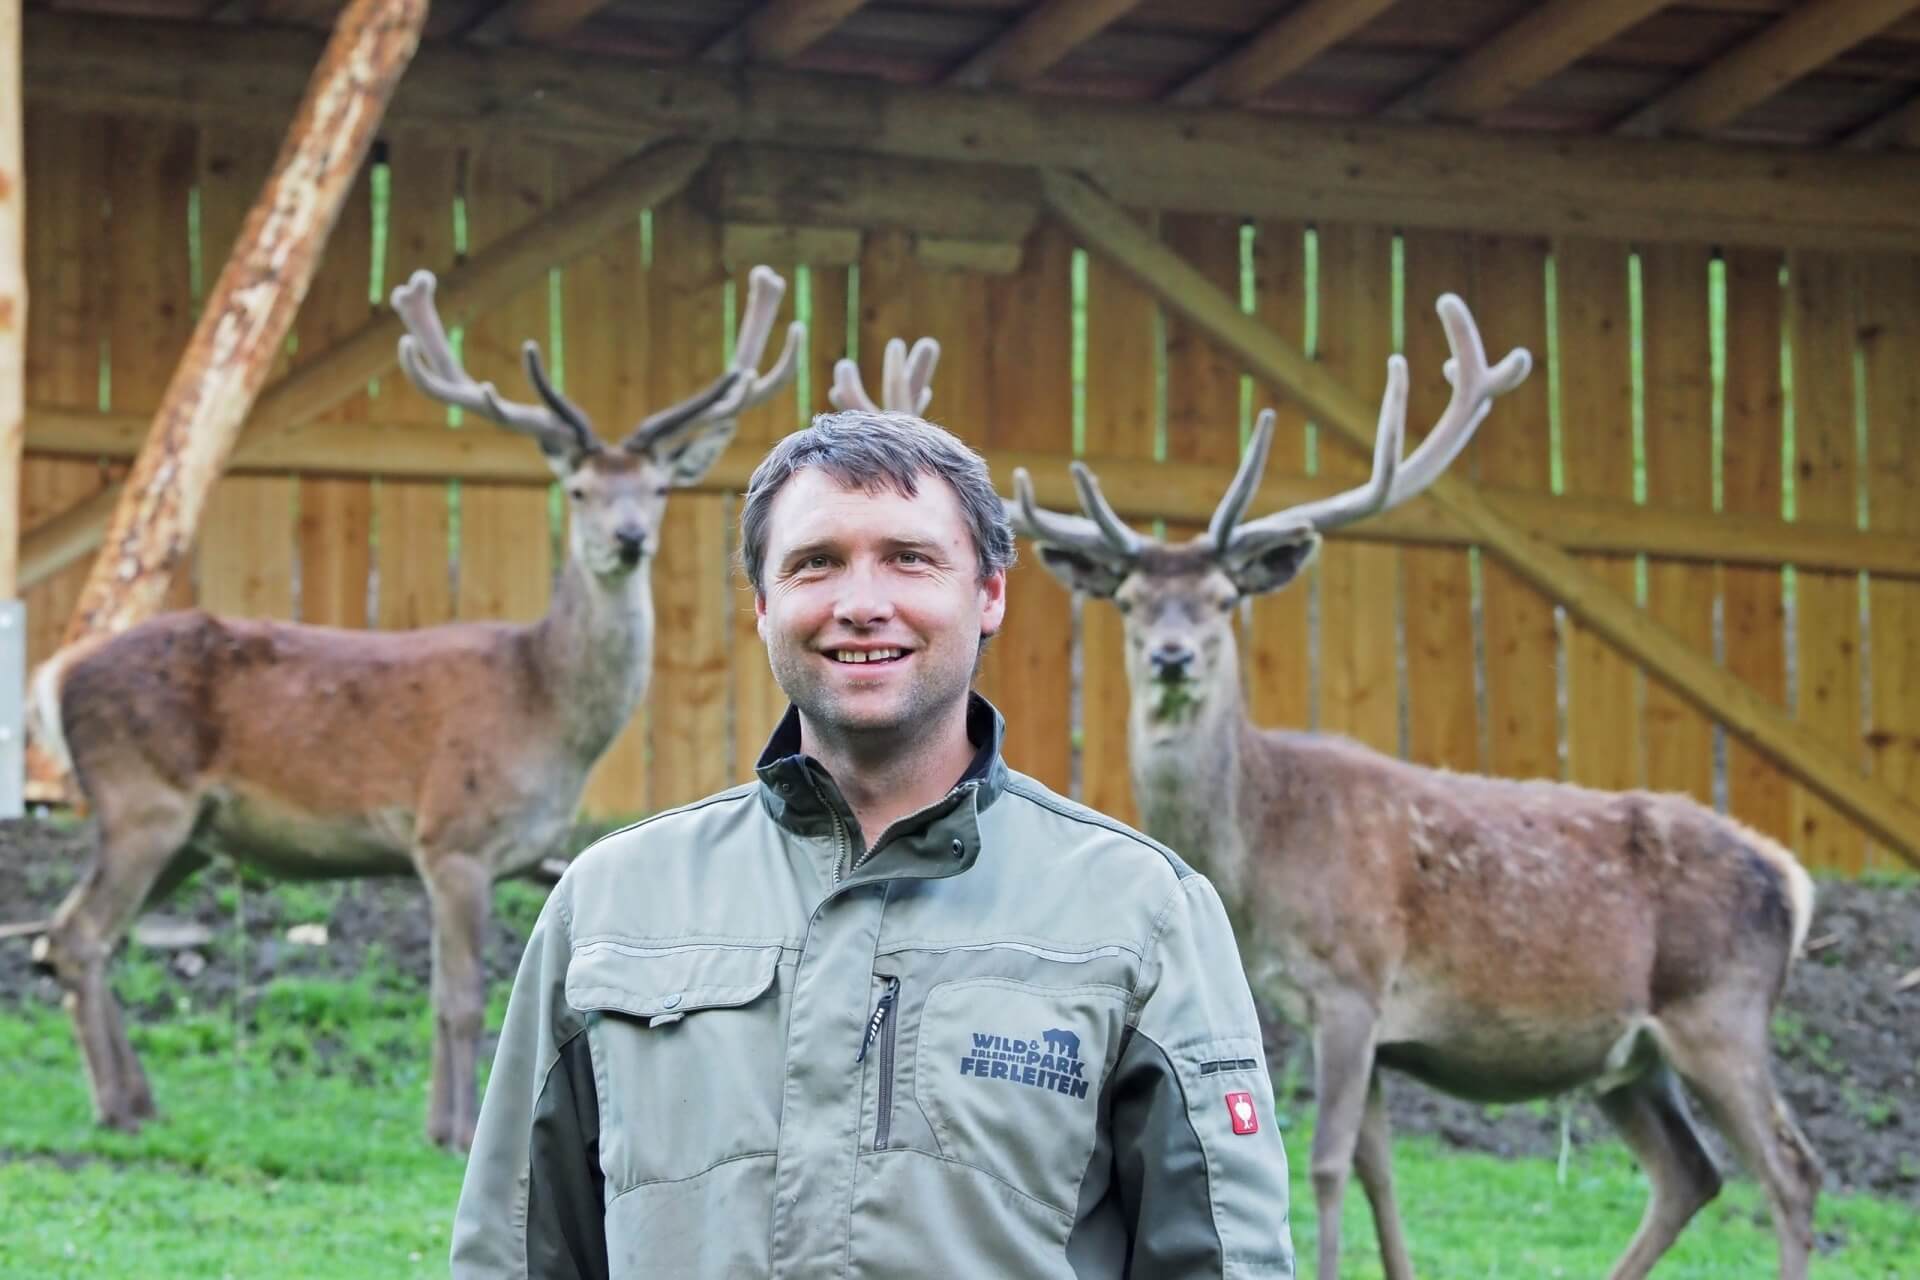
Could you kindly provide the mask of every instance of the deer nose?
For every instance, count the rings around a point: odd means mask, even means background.
[[[1194,652],[1185,645],[1168,643],[1157,646],[1149,653],[1149,662],[1156,677],[1165,680],[1183,679],[1195,656]]]
[[[628,566],[636,565],[644,554],[646,549],[645,531],[636,526],[623,526],[615,531],[615,538],[620,559]]]

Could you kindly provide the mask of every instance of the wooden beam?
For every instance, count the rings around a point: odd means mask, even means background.
[[[609,0],[512,0],[507,16],[513,33],[522,40],[536,43],[554,41],[569,34],[606,6]]]
[[[1857,43],[1877,33],[1920,6],[1915,0],[1814,0],[1795,7],[1761,31],[1620,121],[1615,132],[1632,135],[1702,134],[1728,122]]]
[[[1047,0],[1028,10],[1002,34],[968,58],[946,78],[949,85],[977,88],[993,83],[1024,86],[1037,79],[1070,52],[1140,4],[1140,0]]]
[[[1245,105],[1392,6],[1393,0],[1306,0],[1263,27],[1224,58],[1200,71],[1168,95],[1167,101],[1192,107],[1218,103]]]
[[[1662,560],[1866,571],[1881,577],[1920,579],[1920,539],[1765,518],[1719,515],[1602,500],[1555,497],[1528,490],[1487,489],[1482,495],[1499,513],[1534,536],[1575,552],[1645,553]],[[261,422],[235,452],[230,469],[242,473],[298,473],[550,483],[551,473],[527,443],[499,431],[449,431],[417,423]],[[1232,478],[1232,468],[1200,464],[1095,459],[1105,492],[1122,514],[1137,520],[1204,524]],[[35,406],[27,417],[27,449],[37,455],[124,458],[136,451],[146,420],[135,415]],[[1366,541],[1463,546],[1475,541],[1465,525],[1425,499],[1340,532]],[[1035,475],[1043,503],[1075,505],[1063,457],[988,450],[986,457],[995,475],[1010,483],[1012,467],[1024,465]],[[1344,484],[1299,476],[1269,476],[1249,509],[1252,513],[1328,496]],[[737,452],[721,459],[711,474],[711,492],[736,492],[756,460]],[[35,580],[48,571],[37,563],[26,571]]]
[[[1864,150],[1888,146],[1920,149],[1920,93],[1916,93],[1898,106],[1868,122],[1846,136],[1841,144],[1847,147]]]
[[[684,187],[708,156],[705,146],[677,141],[652,148],[621,164],[572,200],[543,215],[441,278],[435,293],[439,313],[449,325],[510,298],[521,289],[544,278],[550,267],[566,262],[632,222],[642,208],[661,202]],[[252,414],[259,431],[249,429],[238,446],[243,455],[259,433],[270,434],[308,422],[363,389],[368,381],[393,369],[402,325],[390,312],[383,312],[319,357],[290,373],[261,394]],[[84,526],[62,525],[57,539],[53,530],[34,530],[23,541],[21,559],[41,574],[55,571],[100,544],[106,525],[94,505]]]
[[[17,595],[22,446],[24,426],[25,345],[28,300],[24,257],[23,134],[20,3],[9,0],[0,9],[0,611]],[[14,758],[5,740],[0,740],[0,762]],[[11,793],[11,781],[0,777],[0,798]],[[0,679],[9,678],[4,659],[0,657]],[[11,730],[0,711],[0,730]],[[0,706],[9,700],[0,690]],[[0,655],[9,647],[0,641]],[[7,807],[0,799],[0,813]]]
[[[792,60],[841,24],[868,0],[769,0],[715,41],[701,55],[708,60],[732,62],[744,59],[759,64],[779,64]]]
[[[1334,220],[1519,234],[1604,234],[1650,241],[1920,251],[1920,168],[1895,155],[1672,141],[1509,134],[1449,125],[1292,119],[1247,110],[1201,109],[894,85],[871,79],[715,66],[637,67],[626,59],[566,54],[545,48],[424,47],[389,112],[396,128],[421,129],[440,139],[514,135],[630,147],[635,134],[862,151],[874,155],[1063,168],[1086,173],[1122,204],[1253,217]],[[73,108],[213,120],[239,113],[261,120],[290,104],[283,80],[313,44],[302,32],[125,19],[99,20],[34,9],[27,16],[29,97]],[[1647,182],[1648,173],[1684,175],[1684,180]]]
[[[192,551],[201,512],[292,324],[393,92],[416,49],[428,9],[427,0],[353,0],[338,19],[269,177],[248,216],[165,392],[65,631],[65,643],[121,632],[160,609],[177,568]]]
[[[1023,242],[1039,216],[1039,195],[1031,169],[882,157],[856,151],[742,145],[718,150],[698,185],[698,198],[710,214],[720,221],[902,231],[971,241]]]
[[[1573,618],[1636,661],[1698,709],[1716,719],[1909,860],[1920,867],[1920,812],[1862,775],[1857,764],[1806,733],[1775,706],[1661,625],[1567,554],[1517,525],[1458,473],[1446,473],[1426,491],[1428,499],[1463,526],[1472,538],[1531,586],[1557,600]],[[1251,373],[1288,390],[1314,418],[1364,454],[1371,454],[1376,409],[1240,308],[1238,300],[1221,290],[1081,178],[1053,171],[1043,176],[1043,191],[1050,206],[1088,247],[1113,261],[1174,312],[1192,321],[1244,362]],[[1499,351],[1498,327],[1490,335]]]
[[[1472,52],[1454,62],[1389,105],[1383,113],[1398,118],[1479,119],[1503,107],[1529,89],[1552,76],[1665,4],[1666,0],[1554,0],[1529,11]]]

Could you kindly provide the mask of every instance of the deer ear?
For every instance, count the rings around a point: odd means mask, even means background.
[[[1113,597],[1127,577],[1127,570],[1120,565],[1074,550],[1038,543],[1037,547],[1041,561],[1046,570],[1070,589],[1084,592],[1093,597],[1104,599]]]
[[[1262,539],[1243,550],[1228,550],[1222,567],[1242,595],[1255,595],[1276,591],[1288,585],[1314,559],[1321,542],[1320,534],[1309,528],[1279,531],[1285,536],[1272,540]]]
[[[710,423],[687,433],[685,438],[669,449],[661,451],[665,456],[660,459],[669,471],[669,483],[676,487],[689,486],[698,482],[726,450],[734,437],[738,418],[728,417]]]

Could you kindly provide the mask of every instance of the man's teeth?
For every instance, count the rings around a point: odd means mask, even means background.
[[[847,663],[862,663],[887,660],[902,656],[904,651],[896,648],[867,651],[858,651],[846,650],[836,651],[834,655],[836,661]]]

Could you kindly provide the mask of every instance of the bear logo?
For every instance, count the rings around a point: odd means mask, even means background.
[[[1044,1041],[1050,1050],[1067,1057],[1077,1059],[1080,1052],[1080,1040],[1076,1033],[1061,1029],[1050,1029],[1043,1033]]]

